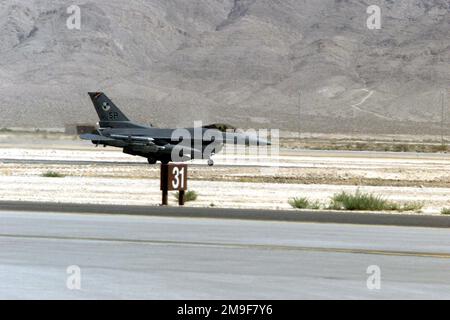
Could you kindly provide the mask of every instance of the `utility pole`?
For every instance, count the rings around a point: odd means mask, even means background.
[[[444,92],[441,92],[441,144],[443,147],[444,143]]]
[[[297,123],[298,129],[298,136],[300,139],[301,135],[301,124],[300,126],[301,120],[301,90],[299,90],[298,93],[298,125]]]

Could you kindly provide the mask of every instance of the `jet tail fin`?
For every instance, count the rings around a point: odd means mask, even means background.
[[[95,108],[100,120],[99,124],[101,128],[102,127],[120,128],[125,127],[142,127],[139,125],[135,124],[129,120],[121,110],[102,92],[89,92],[89,95]]]

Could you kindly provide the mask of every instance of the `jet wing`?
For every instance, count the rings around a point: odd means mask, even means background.
[[[149,137],[135,136],[119,135],[113,134],[115,135],[110,135],[109,137],[97,134],[83,134],[79,137],[84,140],[88,140],[102,142],[115,141],[119,140],[133,142],[138,142],[153,143],[154,139]]]
[[[115,139],[131,141],[148,142],[153,142],[154,140],[154,139],[150,137],[140,136],[132,136],[115,134],[111,134],[110,137]]]
[[[106,141],[115,141],[115,139],[111,138],[96,134],[83,134],[79,136],[81,137],[80,138],[84,140],[99,141],[99,142]]]

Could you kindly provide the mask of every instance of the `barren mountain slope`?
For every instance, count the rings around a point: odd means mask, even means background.
[[[67,9],[74,2],[61,0],[2,0],[0,7],[0,126],[61,127],[68,123],[97,121],[86,91],[103,90],[135,120],[164,126],[191,125],[194,120],[228,122],[238,125],[324,132],[385,132],[432,133],[438,129],[441,118],[440,96],[450,82],[450,0],[436,0],[365,1],[359,0],[130,0],[115,0],[77,1],[81,8],[81,30],[69,30],[66,25]],[[371,4],[378,4],[382,10],[382,30],[368,30],[366,8]]]

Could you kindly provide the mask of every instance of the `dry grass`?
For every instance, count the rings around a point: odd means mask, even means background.
[[[320,209],[321,207],[319,201],[311,201],[305,197],[300,197],[298,198],[293,198],[288,201],[288,202],[293,208],[300,209]]]
[[[61,178],[65,176],[65,175],[62,174],[54,171],[48,171],[44,173],[40,176],[44,177],[57,178]]]
[[[187,191],[186,190],[184,197],[185,202],[188,202],[197,200],[198,196],[198,195],[195,191],[191,190]],[[176,200],[179,200],[179,192],[176,192],[174,196],[175,196]]]
[[[412,211],[419,212],[423,207],[423,203],[415,202],[410,202],[403,204],[401,204],[388,200],[381,196],[370,193],[363,193],[358,190],[356,193],[352,194],[346,192],[342,192],[334,195],[331,200],[329,208],[335,210],[342,210],[373,211]]]

